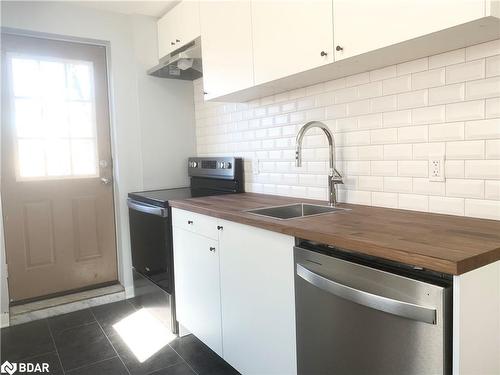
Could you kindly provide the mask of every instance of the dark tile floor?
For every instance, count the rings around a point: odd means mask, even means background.
[[[112,325],[141,307],[135,299],[113,303],[33,322],[5,328],[0,331],[1,341],[1,361],[42,363],[49,362],[50,374],[87,375],[197,375],[238,375],[235,370],[193,335],[177,338],[144,362],[140,363],[112,327]]]

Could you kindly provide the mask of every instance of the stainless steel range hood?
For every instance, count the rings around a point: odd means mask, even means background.
[[[160,59],[159,64],[148,70],[147,73],[150,75],[162,78],[178,79],[183,80],[194,80],[202,76],[201,47],[200,39],[199,38],[178,49]]]

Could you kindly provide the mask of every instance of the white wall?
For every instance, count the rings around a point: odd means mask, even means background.
[[[295,135],[306,121],[317,120],[324,121],[334,133],[337,147],[337,165],[344,177],[345,185],[340,185],[340,199],[344,202],[494,219],[500,218],[500,39],[491,42],[314,85],[241,104],[203,102],[203,80],[195,81],[195,98],[197,151],[199,155],[239,155],[245,158],[245,178],[247,191],[327,200],[327,167],[328,153],[326,139],[317,128],[306,137],[303,168],[296,168],[294,164]],[[428,182],[428,156],[434,153],[444,153],[446,158],[446,182]],[[260,173],[254,174],[253,169],[257,164]]]
[[[153,78],[146,75],[145,71],[157,60],[156,49],[156,30],[154,17],[130,16],[87,8],[71,2],[17,2],[1,1],[2,26],[38,32],[81,38],[97,39],[109,42],[110,76],[112,128],[117,219],[119,277],[125,288],[129,288],[132,282],[130,248],[126,200],[128,192],[152,188],[184,185],[187,181],[186,164],[181,162],[194,152],[194,128],[192,83]]]

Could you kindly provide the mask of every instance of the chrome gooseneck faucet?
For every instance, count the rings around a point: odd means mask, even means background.
[[[323,130],[328,140],[329,146],[329,164],[328,185],[329,205],[333,207],[337,204],[336,184],[343,184],[342,176],[335,167],[335,145],[333,135],[324,123],[317,121],[311,121],[302,126],[297,135],[296,140],[296,149],[295,158],[297,167],[302,167],[302,143],[305,133],[311,128],[317,127]]]

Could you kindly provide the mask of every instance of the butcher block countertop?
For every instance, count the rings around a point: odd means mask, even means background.
[[[315,216],[285,220],[274,219],[245,212],[245,210],[296,203],[326,204],[325,202],[279,196],[250,193],[241,193],[180,200],[169,202],[173,207],[253,226],[313,241],[372,256],[383,258],[440,272],[457,275],[470,271],[493,262],[500,260],[500,221],[479,219],[394,209],[347,204],[338,205],[349,210]]]

